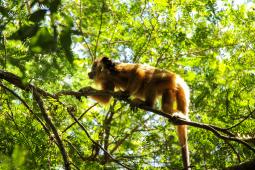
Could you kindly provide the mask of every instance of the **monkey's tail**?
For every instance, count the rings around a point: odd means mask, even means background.
[[[179,141],[181,146],[182,156],[184,168],[186,170],[190,170],[190,164],[189,151],[188,147],[187,134],[187,125],[179,125],[177,126],[177,130]]]
[[[180,111],[188,118],[189,107],[190,97],[190,93],[189,88],[185,81],[182,78],[178,77],[177,78],[176,82],[177,84],[177,91],[176,96],[177,106],[177,110]],[[190,164],[189,153],[187,137],[187,125],[178,125],[177,128],[178,135],[179,141],[181,146],[182,154],[184,169],[186,170],[190,170]]]

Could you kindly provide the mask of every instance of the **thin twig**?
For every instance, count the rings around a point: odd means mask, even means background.
[[[99,103],[96,103],[94,104],[84,111],[84,113],[79,116],[78,120],[81,120],[84,115],[90,110],[98,104]],[[67,127],[61,132],[64,133],[76,123],[76,121],[75,121]]]
[[[77,153],[79,156],[83,161],[88,161],[86,159],[82,154],[81,152],[80,154],[80,152],[69,140],[65,139],[63,140],[68,143]]]
[[[26,137],[22,131],[14,118],[14,115],[10,105],[10,102],[7,101],[7,105],[9,110],[10,110],[11,114],[9,112],[8,114],[8,110],[6,113],[9,117],[11,120],[12,122],[13,120],[14,125],[19,133],[24,139],[24,140],[27,145],[31,150],[32,151],[31,145],[29,141],[28,141]]]
[[[3,68],[6,69],[7,57],[7,53],[6,44],[6,40],[4,35],[3,34],[2,43],[4,51],[4,64]]]
[[[236,155],[239,163],[241,163],[241,160],[240,155],[229,141],[225,141],[227,145],[231,148]]]
[[[102,143],[104,144],[104,149],[108,151],[109,141],[110,134],[111,130],[111,126],[113,118],[115,111],[114,113],[114,108],[117,102],[115,99],[114,102],[110,107],[108,113],[106,115],[104,120],[103,121],[103,126],[104,134],[102,139],[103,139]],[[104,152],[104,161],[107,162],[108,160],[108,153]]]
[[[115,145],[114,147],[110,152],[111,154],[115,152],[125,141],[128,137],[129,137],[134,133],[138,131],[138,130],[141,126],[141,124],[144,125],[147,121],[151,119],[151,117],[155,116],[153,115],[152,115],[146,119],[142,122],[136,125],[130,132],[131,133],[127,133],[122,139],[118,140],[115,142],[114,141]]]
[[[225,129],[228,130],[229,130],[238,126],[246,120],[252,115],[255,114],[255,108],[253,111],[249,113],[245,118],[244,116],[244,119],[232,126],[228,128]]]
[[[223,48],[235,46],[240,45],[242,42],[238,44],[230,44],[222,45],[211,47],[206,48],[195,51],[191,51],[186,53],[181,53],[180,56],[193,55],[199,55],[197,54],[212,50],[217,50]]]
[[[94,51],[94,55],[97,56],[96,53],[97,53],[97,49],[99,41],[100,36],[102,32],[102,28],[103,18],[103,14],[105,6],[105,4],[104,0],[103,1],[103,3],[101,8],[100,23],[98,34],[97,36],[96,43]],[[95,59],[94,57],[93,60]]]

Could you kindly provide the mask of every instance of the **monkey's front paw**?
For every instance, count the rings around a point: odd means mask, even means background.
[[[130,104],[130,110],[133,112],[137,112],[138,111],[138,107],[135,106]]]
[[[116,96],[117,97],[123,100],[126,99],[128,99],[130,96],[128,92],[124,91],[118,91],[120,92],[115,92]]]
[[[95,90],[91,87],[89,85],[88,87],[84,87],[79,90],[78,92],[83,93]],[[79,94],[79,95],[76,96],[76,97],[80,102],[81,100],[81,98],[82,96],[87,97],[87,96]]]
[[[137,112],[138,108],[141,106],[146,106],[146,103],[140,99],[136,98],[134,99],[133,99],[130,105],[130,109],[135,112]]]
[[[79,92],[87,92],[95,90],[91,87],[89,86],[88,86],[86,87],[84,87],[79,90]]]
[[[180,120],[180,119],[189,120],[188,116],[185,115],[179,112],[175,112],[172,116],[173,116],[173,119],[170,121],[172,122],[176,125],[182,125],[183,124]]]
[[[132,103],[130,103],[129,106],[130,106],[130,110],[133,112],[137,112],[138,110],[138,108],[136,104]]]

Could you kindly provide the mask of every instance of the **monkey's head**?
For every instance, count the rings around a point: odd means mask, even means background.
[[[91,70],[92,71],[88,73],[88,77],[93,80],[103,80],[107,78],[109,78],[109,76],[114,74],[116,72],[115,67],[116,64],[111,60],[107,57],[102,57],[102,58],[95,60],[92,66]]]

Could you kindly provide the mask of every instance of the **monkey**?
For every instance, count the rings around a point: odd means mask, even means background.
[[[156,98],[161,97],[161,110],[166,113],[171,114],[179,113],[188,119],[189,105],[189,99],[190,91],[188,86],[184,80],[178,75],[174,73],[169,71],[156,68],[148,65],[132,63],[118,63],[113,61],[107,57],[102,57],[95,60],[92,66],[91,70],[88,74],[89,79],[93,80],[96,84],[100,85],[102,90],[114,91],[116,89],[122,91],[130,96],[135,97],[133,101],[139,104],[143,104],[153,108]],[[177,125],[177,132],[182,152],[183,165],[185,170],[190,170],[190,165],[189,154],[187,138],[187,125]],[[105,104],[109,102],[111,96],[89,96],[99,102]]]

